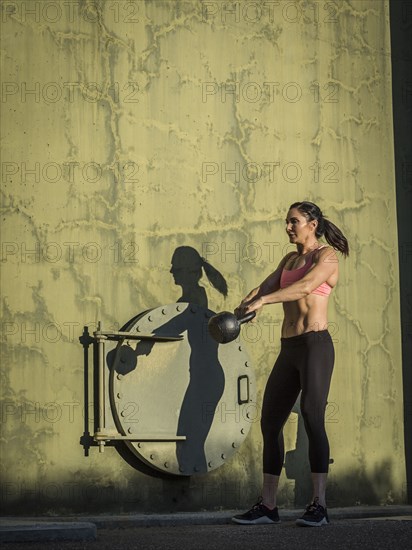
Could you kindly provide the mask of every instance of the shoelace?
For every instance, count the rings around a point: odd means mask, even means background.
[[[321,511],[320,510],[320,508],[322,508],[318,501],[318,498],[314,498],[316,499],[309,505],[306,507],[307,512],[313,512],[313,513]]]
[[[260,498],[256,504],[254,505],[253,505],[252,509],[255,510],[259,509],[262,506],[263,498]]]

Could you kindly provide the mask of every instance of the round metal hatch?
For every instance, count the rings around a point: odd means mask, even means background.
[[[147,311],[135,317],[125,325],[124,330],[133,334],[152,334],[158,336],[183,336],[181,341],[150,341],[122,340],[107,360],[110,369],[109,386],[110,401],[115,424],[120,433],[135,440],[124,442],[138,458],[156,470],[177,475],[203,474],[220,466],[234,454],[248,434],[252,422],[256,419],[255,382],[253,368],[240,336],[233,342],[222,345],[217,344],[208,334],[207,323],[214,312],[194,304],[175,303]]]

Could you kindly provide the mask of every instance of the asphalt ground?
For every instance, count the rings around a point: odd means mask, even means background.
[[[404,518],[388,519],[335,520],[332,524],[319,527],[297,527],[293,521],[283,522],[277,525],[244,526],[236,525],[184,525],[157,527],[136,527],[117,529],[98,529],[96,541],[72,541],[5,543],[1,545],[2,550],[42,550],[46,549],[51,550],[118,550],[138,549],[151,550],[180,550],[184,549],[215,550],[229,549],[238,550],[261,550],[265,548],[273,548],[277,550],[298,550],[313,548],[317,550],[367,550],[412,550],[412,518]]]
[[[261,550],[265,548],[272,548],[278,550],[304,550],[314,548],[318,550],[412,550],[412,515],[390,517],[355,519],[333,519],[329,525],[318,527],[299,527],[291,520],[283,521],[279,524],[273,525],[243,526],[232,524],[214,525],[175,525],[142,527],[104,528],[98,529],[96,540],[84,541],[10,542],[1,544],[2,550],[42,550],[46,549],[51,550],[125,550],[132,549],[155,550],[226,550]]]

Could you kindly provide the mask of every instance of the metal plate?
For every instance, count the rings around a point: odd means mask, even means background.
[[[183,340],[175,342],[140,342],[126,339],[118,344],[110,361],[109,393],[114,423],[121,434],[143,439],[141,442],[124,442],[138,458],[156,470],[178,475],[203,474],[224,464],[237,450],[247,435],[256,412],[255,397],[255,380],[252,365],[240,337],[236,341],[222,345],[217,344],[210,336],[207,329],[207,322],[214,312],[194,304],[178,303],[160,307],[139,315],[126,324],[124,329],[134,334],[139,333],[169,336],[182,334]],[[166,438],[171,436],[186,436],[185,441],[144,441],[145,438]]]

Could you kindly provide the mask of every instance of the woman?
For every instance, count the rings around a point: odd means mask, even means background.
[[[247,295],[235,311],[239,316],[253,311],[257,312],[267,304],[283,303],[284,317],[281,333],[281,350],[267,382],[263,399],[261,425],[263,440],[263,487],[261,500],[247,512],[232,518],[234,522],[242,524],[279,523],[276,495],[284,458],[283,427],[301,391],[301,410],[309,442],[309,456],[313,486],[313,500],[301,518],[295,522],[299,525],[317,526],[329,523],[325,498],[326,481],[329,463],[329,445],[324,423],[324,416],[334,363],[334,347],[328,330],[327,309],[329,296],[338,279],[338,261],[335,249],[345,256],[349,255],[348,242],[340,230],[324,217],[318,206],[313,203],[305,201],[292,204],[286,217],[286,230],[290,242],[296,245],[298,251],[287,254],[273,273]],[[322,244],[317,240],[323,235],[330,246]]]

